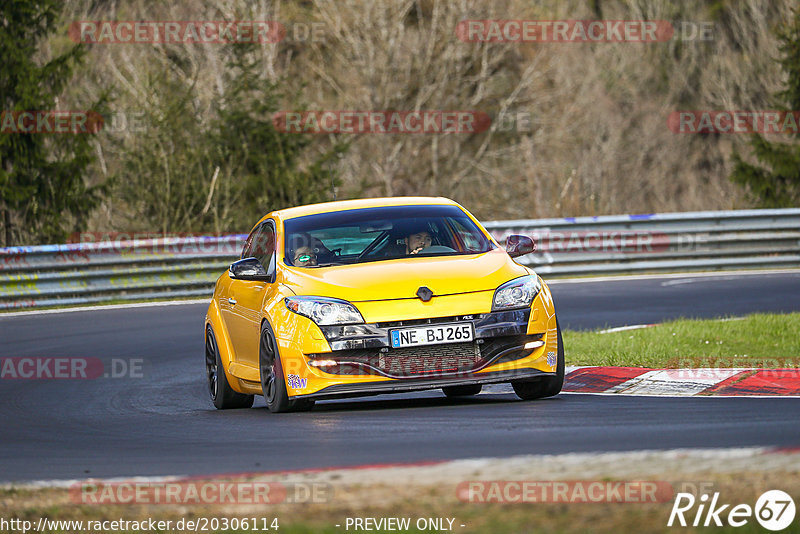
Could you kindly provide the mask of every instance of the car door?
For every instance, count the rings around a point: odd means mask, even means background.
[[[275,283],[232,279],[230,284],[227,296],[223,303],[223,313],[235,353],[234,358],[236,362],[258,369],[260,327],[264,300],[274,291]],[[248,237],[241,258],[256,257],[268,273],[275,273],[275,252],[276,235],[273,220],[267,220],[259,225]]]

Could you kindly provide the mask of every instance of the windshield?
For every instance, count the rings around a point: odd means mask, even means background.
[[[473,221],[457,206],[424,205],[420,206],[394,206],[351,210],[305,216],[285,221],[285,264],[301,267],[323,267],[332,265],[351,264],[421,256],[445,256],[484,253],[495,247]]]

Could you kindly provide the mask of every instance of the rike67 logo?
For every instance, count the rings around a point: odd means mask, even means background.
[[[745,525],[754,517],[763,528],[773,531],[779,531],[788,527],[795,518],[796,508],[792,497],[782,490],[768,490],[757,499],[754,508],[747,504],[738,504],[734,506],[721,503],[719,499],[720,493],[716,492],[709,498],[709,494],[702,494],[698,499],[692,493],[677,493],[668,521],[667,526],[689,526],[689,520],[693,527],[723,526],[740,527]]]

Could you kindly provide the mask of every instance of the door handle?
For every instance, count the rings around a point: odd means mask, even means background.
[[[235,298],[229,297],[227,300],[230,305],[236,305],[237,302]]]

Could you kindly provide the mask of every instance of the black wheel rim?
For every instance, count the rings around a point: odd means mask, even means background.
[[[216,400],[218,392],[218,376],[217,359],[216,346],[214,342],[213,336],[210,331],[207,333],[206,344],[206,361],[207,381],[210,395],[212,400]]]
[[[266,401],[268,405],[273,405],[276,396],[275,349],[271,334],[264,332],[261,338],[260,351],[260,371],[262,390]]]

